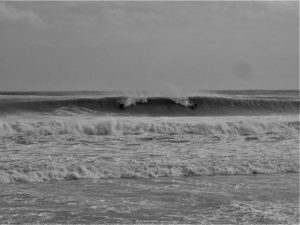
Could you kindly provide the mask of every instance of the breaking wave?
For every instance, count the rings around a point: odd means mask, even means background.
[[[261,99],[218,97],[178,97],[174,98],[158,97],[104,97],[102,98],[86,98],[55,100],[37,100],[17,101],[13,102],[9,101],[0,103],[0,114],[8,114],[28,112],[47,113],[59,115],[69,115],[81,113],[106,114],[113,114],[131,116],[204,116],[227,115],[258,115],[280,113],[299,113],[299,100]]]
[[[229,175],[271,174],[274,173],[297,173],[299,170],[299,165],[296,158],[287,160],[277,159],[262,158],[260,159],[244,159],[240,161],[217,161],[211,162],[203,160],[195,164],[188,164],[184,163],[178,164],[171,163],[167,164],[159,164],[154,161],[147,162],[132,160],[125,160],[118,162],[112,162],[99,160],[95,160],[90,163],[81,163],[57,160],[53,159],[39,164],[30,164],[8,168],[1,168],[0,173],[0,183],[31,182],[57,181],[87,179],[96,180],[104,178],[138,178],[161,177],[196,176]]]
[[[67,134],[76,135],[127,135],[131,134],[136,135],[153,133],[166,134],[188,134],[211,135],[231,135],[270,134],[268,133],[285,134],[293,134],[298,135],[300,123],[295,117],[268,117],[267,119],[263,117],[251,117],[253,118],[242,117],[230,119],[232,117],[214,117],[184,118],[172,119],[172,117],[161,117],[157,118],[149,117],[139,117],[135,118],[129,117],[98,117],[100,118],[90,117],[85,118],[79,117],[56,117],[51,118],[31,119],[12,120],[8,119],[0,119],[0,132],[1,136],[6,135],[63,135]]]

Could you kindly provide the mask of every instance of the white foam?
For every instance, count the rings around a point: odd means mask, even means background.
[[[297,116],[283,117],[279,116],[267,117],[186,117],[182,118],[178,117],[162,117],[158,118],[150,117],[98,117],[94,116],[88,117],[79,117],[73,116],[65,117],[54,116],[46,118],[1,118],[0,121],[0,136],[17,134],[28,135],[59,135],[63,134],[84,135],[116,135],[139,134],[155,133],[166,134],[188,134],[211,135],[238,135],[261,134],[272,133],[294,135],[298,135],[299,131],[299,122]]]
[[[277,173],[286,173],[290,172],[295,173],[300,169],[296,159],[292,160],[284,160],[246,159],[241,163],[239,162],[225,162],[219,159],[213,162],[207,161],[200,161],[196,164],[190,163],[187,164],[183,162],[177,165],[171,162],[165,165],[160,164],[153,161],[144,162],[133,160],[125,160],[114,162],[105,161],[96,159],[92,162],[88,163],[81,163],[71,162],[67,160],[63,161],[52,158],[52,160],[48,160],[41,163],[33,163],[19,167],[12,166],[0,171],[0,183],[29,182],[36,182],[85,179],[90,179],[95,180],[105,178],[138,178],[161,177],[193,176],[230,175],[266,174]]]

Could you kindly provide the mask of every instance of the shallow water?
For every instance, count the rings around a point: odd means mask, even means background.
[[[105,179],[92,182],[87,180],[79,181],[69,181],[38,183],[0,184],[0,196],[2,200],[0,206],[1,223],[69,223],[73,224],[82,223],[165,223],[169,224],[182,223],[215,224],[299,224],[299,218],[299,179],[298,174],[275,174],[271,175],[194,177],[182,177],[143,179]]]

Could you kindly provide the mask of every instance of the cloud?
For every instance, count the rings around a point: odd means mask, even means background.
[[[164,21],[165,17],[159,10],[155,9],[152,5],[148,3],[144,4],[139,3],[137,4],[124,3],[120,4],[108,4],[104,5],[104,3],[101,8],[101,12],[106,21],[116,25],[126,25],[130,24],[134,25],[143,24],[152,24]]]
[[[291,11],[298,11],[299,6],[299,2],[297,1],[266,1],[261,3],[265,5],[271,10],[278,12],[282,12],[289,13]]]
[[[233,15],[240,17],[242,19],[246,19],[257,20],[269,18],[273,20],[285,21],[290,19],[294,20],[294,19],[299,17],[299,1],[278,1],[274,0],[256,1],[251,1],[243,0],[241,1],[234,1],[228,2],[223,1],[211,2],[209,5],[212,11],[219,13]]]
[[[297,18],[298,21],[299,13],[299,2],[297,1],[264,1],[256,3],[261,6],[261,8],[267,12],[268,13],[270,13],[279,17],[279,19]]]
[[[21,23],[25,22],[33,25],[39,27],[44,27],[44,23],[40,17],[38,17],[38,15],[31,11],[20,10],[13,7],[4,2],[0,2],[0,21],[3,20],[13,21],[14,22]]]

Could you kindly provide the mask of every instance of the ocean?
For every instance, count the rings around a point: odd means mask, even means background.
[[[245,91],[207,91],[183,94],[136,92],[0,92],[0,223],[34,223],[83,224],[88,223],[187,224],[191,223],[204,224],[299,224],[299,107],[300,99],[298,90],[249,90]]]

